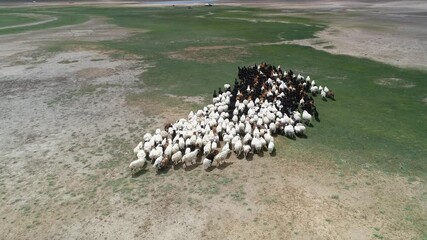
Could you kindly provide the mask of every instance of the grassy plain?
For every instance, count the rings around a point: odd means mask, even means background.
[[[65,26],[72,24],[78,24],[84,22],[88,20],[88,15],[81,15],[75,12],[71,14],[69,13],[50,11],[53,9],[45,8],[13,8],[12,12],[17,15],[10,15],[12,9],[8,8],[0,8],[0,18],[6,20],[1,22],[0,27],[12,26],[17,25],[40,21],[37,17],[29,17],[21,16],[18,14],[33,14],[37,16],[37,14],[46,15],[57,18],[56,20],[37,25],[29,26],[24,26],[13,28],[0,29],[0,35],[20,33],[24,32]]]
[[[42,79],[28,90],[19,78],[2,77],[4,101],[11,104],[2,105],[2,114],[10,115],[9,107],[25,99],[31,99],[31,108],[15,108],[28,118],[35,114],[35,124],[24,122],[13,131],[1,130],[5,137],[23,135],[16,142],[22,149],[8,148],[15,140],[5,141],[1,158],[1,201],[12,208],[0,208],[4,223],[13,230],[0,232],[6,238],[26,238],[34,232],[37,238],[66,236],[72,238],[129,238],[143,236],[147,239],[169,239],[188,235],[192,238],[314,238],[383,238],[398,239],[408,233],[416,239],[425,239],[427,230],[425,215],[427,164],[427,117],[425,97],[427,71],[402,69],[370,60],[341,55],[334,55],[308,47],[287,44],[283,41],[313,38],[315,33],[326,28],[326,23],[304,17],[279,16],[280,10],[233,7],[172,7],[152,8],[87,6],[72,7],[0,8],[0,13],[37,13],[57,17],[56,21],[34,26],[0,30],[0,34],[8,38],[13,34],[61,29],[90,34],[96,27],[85,29],[79,24],[91,19],[105,19],[109,24],[133,31],[127,37],[113,40],[86,41],[77,37],[55,40],[56,34],[34,54],[23,73],[46,63],[53,74],[55,65],[59,72]],[[308,138],[293,140],[277,136],[277,156],[262,158],[254,155],[253,161],[240,161],[233,157],[225,167],[207,173],[193,169],[171,169],[156,175],[150,167],[132,179],[126,166],[134,158],[132,149],[145,132],[161,126],[165,120],[174,121],[208,102],[212,91],[237,77],[237,66],[257,64],[261,62],[274,64],[311,77],[318,85],[327,86],[335,92],[336,101],[316,99],[321,121],[307,131]],[[138,68],[139,63],[145,68],[135,76],[121,74]],[[27,165],[20,165],[26,153],[31,154]],[[88,51],[84,56],[60,54]],[[22,20],[10,19],[8,24],[15,25]],[[9,63],[1,65],[5,68],[16,67]]]
[[[0,28],[9,26],[22,24],[27,23],[34,21],[34,19],[32,18],[23,16],[6,14],[0,14]]]
[[[322,102],[319,98],[318,103],[322,121],[309,130],[309,139],[289,143],[289,147],[306,148],[319,155],[331,156],[335,159],[344,158],[347,166],[371,167],[389,172],[398,172],[410,175],[426,177],[427,135],[427,114],[422,100],[425,94],[427,73],[422,71],[401,69],[365,59],[330,54],[307,47],[282,44],[274,44],[286,40],[312,38],[315,32],[323,29],[325,25],[306,18],[299,18],[279,16],[266,19],[261,14],[267,14],[265,10],[248,8],[240,12],[228,7],[203,8],[167,7],[163,8],[70,8],[51,10],[108,17],[112,23],[128,28],[148,30],[148,32],[135,35],[122,41],[108,41],[99,43],[100,47],[137,55],[153,66],[142,77],[146,86],[161,89],[166,93],[189,96],[196,95],[209,96],[214,89],[226,82],[232,82],[237,74],[237,66],[249,65],[266,62],[282,66],[312,77],[320,85],[327,85],[337,93],[337,101]],[[170,57],[173,53],[181,54],[179,59]],[[218,52],[224,61],[217,61]],[[208,49],[216,46],[225,47],[220,49]]]

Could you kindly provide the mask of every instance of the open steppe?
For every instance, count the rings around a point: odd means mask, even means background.
[[[32,3],[0,7],[0,194],[0,239],[302,239],[427,239],[427,125],[426,41],[427,28],[423,25],[427,10],[425,3],[413,1],[369,2],[338,2],[234,3],[218,1],[212,8],[192,3],[190,9],[185,5],[126,3]],[[225,166],[205,173],[200,166],[186,169],[179,166],[158,173],[150,166],[136,176],[131,176],[128,165],[135,157],[132,150],[145,133],[186,116],[209,102],[213,90],[237,78],[237,66],[266,62],[299,72],[334,90],[337,101],[316,99],[321,121],[308,128],[307,137],[293,140],[277,135],[277,155],[255,155],[246,160],[232,156]]]

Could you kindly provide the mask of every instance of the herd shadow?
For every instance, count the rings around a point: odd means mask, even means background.
[[[306,139],[309,137],[305,134],[304,133],[296,135],[298,138]]]
[[[227,162],[225,162],[223,163],[218,166],[215,167],[219,169],[222,170],[228,167],[229,166],[230,166],[234,163],[229,161]]]
[[[132,174],[131,172],[131,177],[134,178],[136,178],[142,175],[143,175],[148,172],[147,166],[141,170],[137,172]]]
[[[269,155],[272,157],[275,157],[277,154],[276,148],[275,150],[274,148],[273,153],[272,151]]]
[[[195,163],[195,164],[188,165],[183,168],[185,171],[191,171],[197,168],[200,164],[199,163]]]

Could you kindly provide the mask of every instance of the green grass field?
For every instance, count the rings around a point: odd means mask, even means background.
[[[210,96],[213,90],[227,82],[231,83],[237,75],[237,66],[250,65],[266,62],[309,75],[320,85],[326,85],[335,92],[337,101],[323,102],[319,97],[316,102],[320,113],[321,122],[314,122],[314,127],[308,129],[308,139],[279,141],[282,143],[278,151],[281,155],[298,158],[298,153],[289,149],[307,150],[320,158],[328,158],[347,169],[378,169],[392,173],[400,173],[407,176],[427,177],[427,105],[421,101],[426,97],[427,82],[427,72],[399,68],[365,59],[330,54],[307,47],[292,45],[272,45],[272,43],[288,40],[311,38],[318,31],[324,29],[327,25],[304,18],[274,16],[264,17],[263,14],[272,14],[273,10],[245,8],[240,12],[234,12],[238,8],[216,6],[211,8],[199,7],[188,9],[184,7],[142,8],[67,7],[59,8],[13,9],[17,13],[34,12],[56,16],[59,20],[32,28],[34,30],[81,23],[93,16],[107,17],[111,23],[128,28],[147,30],[147,32],[134,35],[124,40],[98,42],[98,47],[119,52],[124,54],[129,53],[142,57],[144,62],[154,66],[148,69],[142,76],[143,86],[178,95],[195,95]],[[399,85],[377,85],[381,81],[395,78],[415,86],[406,88]],[[0,30],[0,34],[20,32],[31,29],[25,28]],[[0,15],[12,10],[0,9]],[[205,48],[212,46],[223,46],[218,49]],[[22,20],[9,20],[12,25]],[[61,43],[61,49],[67,48],[66,43]],[[195,47],[202,48],[196,51],[187,49]],[[180,57],[169,57],[174,54]],[[0,26],[9,23],[2,22]],[[122,57],[118,53],[115,57]]]
[[[29,17],[25,16],[14,15],[6,14],[0,14],[0,28],[17,25],[29,23],[34,21],[34,18]]]
[[[12,26],[37,22],[42,21],[36,17],[31,17],[19,15],[20,14],[34,14],[47,15],[52,17],[56,17],[56,20],[36,25],[30,26],[25,26],[2,29],[0,29],[0,35],[9,34],[19,33],[29,31],[46,29],[74,24],[82,23],[88,20],[88,16],[83,14],[75,13],[69,13],[58,11],[52,11],[52,9],[47,8],[16,8],[12,9],[8,8],[0,8],[0,28]]]

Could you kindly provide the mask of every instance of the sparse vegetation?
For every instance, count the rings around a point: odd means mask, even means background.
[[[87,62],[100,65],[110,61],[134,60],[145,69],[129,82],[124,83],[133,73],[135,66],[122,65],[118,68],[95,76],[89,70],[69,72],[69,78],[64,78],[62,73],[41,79],[35,75],[27,79],[2,78],[2,123],[0,147],[0,195],[2,211],[0,238],[59,238],[66,236],[81,238],[96,238],[110,236],[130,238],[120,233],[150,233],[162,229],[157,237],[162,239],[174,229],[190,229],[188,238],[200,237],[221,238],[224,231],[231,238],[267,238],[258,234],[268,232],[270,238],[298,235],[302,238],[327,237],[314,234],[298,228],[298,225],[327,227],[340,234],[335,225],[364,229],[366,222],[376,219],[380,223],[368,235],[378,239],[395,238],[394,226],[401,226],[400,231],[414,238],[426,239],[426,217],[424,205],[427,195],[423,188],[426,176],[426,123],[425,104],[419,100],[425,97],[425,72],[408,69],[401,69],[377,62],[345,56],[336,56],[307,47],[277,43],[285,40],[306,39],[326,28],[326,24],[309,18],[294,17],[272,9],[245,8],[243,12],[232,12],[241,8],[216,6],[212,8],[196,7],[189,9],[181,7],[149,8],[97,6],[0,8],[0,26],[29,22],[33,19],[4,17],[10,12],[45,14],[56,17],[56,21],[34,27],[0,30],[0,35],[44,29],[46,36],[74,35],[58,41],[44,41],[42,45],[25,38],[26,43],[40,48],[35,56],[16,52],[15,59],[2,58],[2,67],[30,70],[63,52],[84,51],[102,52],[104,55],[89,55]],[[261,61],[278,64],[327,83],[337,93],[337,101],[326,103],[316,100],[322,122],[309,129],[311,137],[294,141],[277,136],[277,157],[253,161],[229,159],[233,164],[207,172],[177,166],[160,173],[149,167],[132,177],[127,168],[129,161],[135,157],[132,149],[145,131],[163,127],[165,121],[174,121],[210,102],[211,91],[235,79],[237,66],[259,63]],[[134,33],[124,33],[121,39],[97,41],[80,38],[88,30],[68,25],[84,22],[90,18],[102,19]],[[378,85],[378,79],[405,79],[397,82],[412,83],[417,87],[403,88]],[[52,62],[63,67],[81,66],[84,59],[65,58]],[[335,47],[319,39],[314,43],[326,49]],[[345,200],[360,198],[368,207]],[[326,222],[314,222],[313,213],[319,216]],[[91,34],[96,35],[97,26],[90,25]],[[116,71],[126,73],[114,79]],[[139,235],[132,237],[149,238],[153,235]]]
[[[339,200],[339,195],[333,195],[332,194],[331,199],[338,200]]]
[[[64,64],[76,63],[79,61],[77,60],[64,60],[57,63]]]

